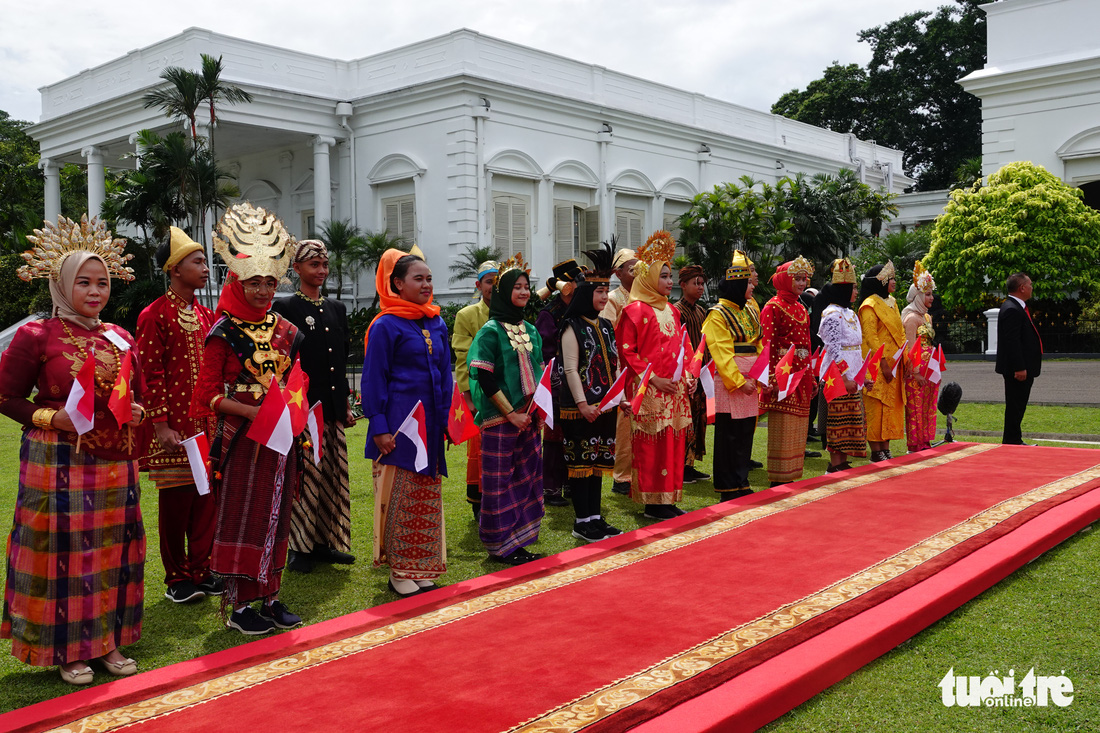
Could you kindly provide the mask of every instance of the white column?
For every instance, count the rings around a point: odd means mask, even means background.
[[[279,154],[280,170],[280,182],[281,194],[279,204],[278,216],[285,222],[291,211],[293,204],[293,190],[294,186],[293,175],[293,164],[294,156],[292,152],[288,151],[284,151]]]
[[[315,224],[319,232],[325,223],[332,220],[331,189],[330,147],[335,145],[335,139],[331,137],[317,136],[312,139],[314,166],[313,178],[314,182],[314,210]]]
[[[423,230],[422,226],[424,206],[420,203],[424,201],[422,191],[422,180],[423,172],[418,172],[413,176],[414,194],[414,199],[415,203],[414,208],[415,219],[414,224],[414,229],[418,246],[423,235]],[[424,246],[420,249],[424,252]]]
[[[138,133],[132,133],[128,139],[129,143],[134,146],[135,152],[137,157],[135,159],[135,169],[141,169],[141,156],[144,152],[144,148],[140,143],[139,137]]]
[[[88,205],[88,217],[98,217],[105,198],[105,168],[102,149],[93,146],[89,146],[82,149],[81,154],[87,161]]]
[[[46,221],[56,222],[61,212],[60,201],[60,167],[52,159],[42,158],[39,162],[39,167],[43,172],[45,181],[44,210],[44,217]]]
[[[483,166],[478,167],[483,172],[484,188],[484,208],[480,215],[484,226],[483,230],[479,236],[479,241],[484,241],[486,246],[490,246],[494,243],[493,234],[493,227],[495,224],[492,219],[491,213],[493,209],[492,182],[493,173]],[[530,252],[526,252],[524,256],[530,258]]]
[[[607,241],[614,230],[614,214],[610,200],[607,178],[607,161],[608,147],[612,139],[613,133],[608,129],[598,131],[596,136],[599,150],[598,193],[600,212],[600,230],[599,235],[601,241]]]
[[[997,335],[999,312],[998,307],[984,311],[984,314],[987,319],[987,348],[985,352],[986,355],[997,355],[998,339]]]
[[[703,145],[697,153],[698,167],[698,180],[697,184],[699,192],[705,192],[707,187],[707,164],[711,161],[712,154],[709,146]]]
[[[651,209],[652,221],[650,224],[650,232],[664,228],[664,205],[665,197],[660,194],[656,194],[651,201]]]
[[[483,107],[474,107],[473,116],[475,123],[475,170],[477,189],[477,238],[476,245],[480,247],[491,246],[492,241],[489,235],[489,214],[490,198],[487,192],[486,174],[484,157],[486,128],[486,122],[489,116],[489,106]]]
[[[343,139],[338,142],[338,182],[335,211],[335,218],[342,219],[355,220],[352,211],[352,203],[350,197],[353,190],[353,184],[351,178],[352,143],[350,139]]]

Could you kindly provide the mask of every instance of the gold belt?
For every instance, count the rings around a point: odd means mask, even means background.
[[[241,384],[235,385],[233,391],[237,393],[244,393],[249,392],[258,397],[262,397],[265,392],[263,385],[256,383],[249,384]]]

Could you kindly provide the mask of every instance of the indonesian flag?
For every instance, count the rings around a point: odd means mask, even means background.
[[[879,361],[883,356],[885,344],[881,344],[875,352],[869,354],[858,371],[854,379],[857,386],[863,385],[870,371],[872,380],[877,379]]]
[[[313,449],[313,457],[315,465],[320,465],[323,454],[322,442],[323,440],[323,427],[324,423],[323,414],[323,408],[321,402],[317,401],[310,409],[307,419],[307,424]]]
[[[474,412],[456,383],[455,383],[449,415],[447,431],[452,443],[458,445],[477,435],[478,429],[473,420]]]
[[[908,345],[908,341],[906,340],[895,354],[893,360],[893,365],[891,369],[891,376],[896,378],[899,364],[900,364],[905,353],[906,346]]]
[[[296,360],[287,378],[284,395],[290,414],[292,435],[298,436],[306,427],[309,409],[308,404],[308,378],[300,367],[300,361]]]
[[[130,385],[132,373],[132,366],[130,350],[122,352],[119,371],[108,402],[108,410],[114,417],[117,424],[120,428],[133,419],[133,415],[131,406],[132,400],[132,394]]]
[[[819,379],[823,379],[825,371],[828,365],[825,362],[826,352],[823,345],[812,354],[810,362],[810,371]]]
[[[199,495],[206,495],[210,493],[209,482],[209,465],[208,458],[210,450],[208,441],[203,431],[196,435],[185,439],[180,442],[186,453],[190,467],[191,473]]]
[[[770,343],[765,343],[762,351],[758,356],[752,368],[744,375],[764,384],[769,383],[770,349]]]
[[[94,351],[87,358],[79,371],[71,389],[64,408],[73,424],[77,434],[82,435],[94,428],[95,405],[95,356]]]
[[[622,369],[607,394],[600,403],[598,407],[599,412],[604,412],[609,409],[620,404],[624,395],[625,385],[630,373],[628,369]]]
[[[543,415],[547,427],[553,430],[553,409],[552,394],[550,386],[551,373],[555,366],[556,359],[552,359],[544,370],[532,398],[532,407],[537,407],[538,411]]]
[[[822,391],[827,401],[831,403],[835,398],[843,396],[847,393],[847,389],[844,383],[842,374],[836,362],[834,361],[829,364],[823,377],[823,387]]]
[[[716,365],[712,359],[701,371],[699,376],[700,382],[700,386],[703,390],[706,398],[707,418],[708,424],[713,424],[716,412],[715,407],[715,389]]]
[[[699,344],[692,358],[688,364],[687,369],[688,374],[697,379],[699,378],[703,364],[704,355],[706,348],[706,335],[702,334]]]
[[[287,404],[286,399],[276,379],[272,378],[269,389],[262,402],[258,413],[248,430],[247,437],[283,455],[287,455],[293,444],[294,436],[291,419],[291,411]]]
[[[676,360],[676,367],[672,377],[674,383],[679,382],[683,375],[685,364],[685,357],[688,349],[689,337],[685,328],[682,332],[682,336]]]
[[[421,471],[428,466],[426,423],[425,412],[422,401],[418,401],[397,430],[397,433],[403,435],[413,442],[416,450],[416,455],[414,461],[414,467],[416,471]]]
[[[646,367],[642,375],[631,404],[631,409],[632,413],[637,414],[639,410],[645,393],[647,389],[653,370],[652,363]]]
[[[942,379],[942,372],[945,366],[945,358],[942,350],[942,346],[937,346],[930,356],[926,376],[932,383],[939,384]]]

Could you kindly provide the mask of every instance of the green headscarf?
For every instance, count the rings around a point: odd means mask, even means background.
[[[521,277],[526,278],[530,284],[530,278],[524,270],[516,268],[505,271],[499,276],[494,286],[493,294],[490,302],[489,319],[517,325],[524,320],[524,309],[513,304],[511,294],[516,282]]]

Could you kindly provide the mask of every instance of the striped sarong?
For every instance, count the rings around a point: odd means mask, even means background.
[[[302,486],[292,512],[289,548],[297,552],[309,553],[318,548],[328,548],[350,553],[350,503],[349,468],[344,425],[339,421],[324,422],[321,465],[313,463],[312,455],[305,456]]]
[[[808,414],[799,416],[771,409],[768,415],[767,425],[768,433],[768,453],[767,468],[771,483],[785,483],[802,479],[808,427]]]
[[[374,533],[374,567],[389,565],[394,578],[410,580],[432,580],[442,575],[446,569],[446,551],[441,476],[432,477],[374,461],[372,468],[375,496]]]
[[[482,478],[481,482],[482,500],[479,522],[480,539],[490,553],[502,557],[537,541],[544,511],[543,502],[543,474],[540,432],[535,421],[522,432],[506,421],[489,427],[482,426]]]
[[[867,457],[867,448],[863,402],[862,396],[858,393],[838,397],[828,404],[826,426],[826,444],[829,451],[842,453],[850,456]]]
[[[138,641],[141,635],[144,593],[143,579],[146,542],[141,513],[137,462],[98,459],[85,451],[78,452],[55,432],[32,428],[24,433],[20,453],[20,475],[14,522],[9,542],[1,638],[12,638],[12,654],[27,665],[51,666],[101,657],[114,649]]]

